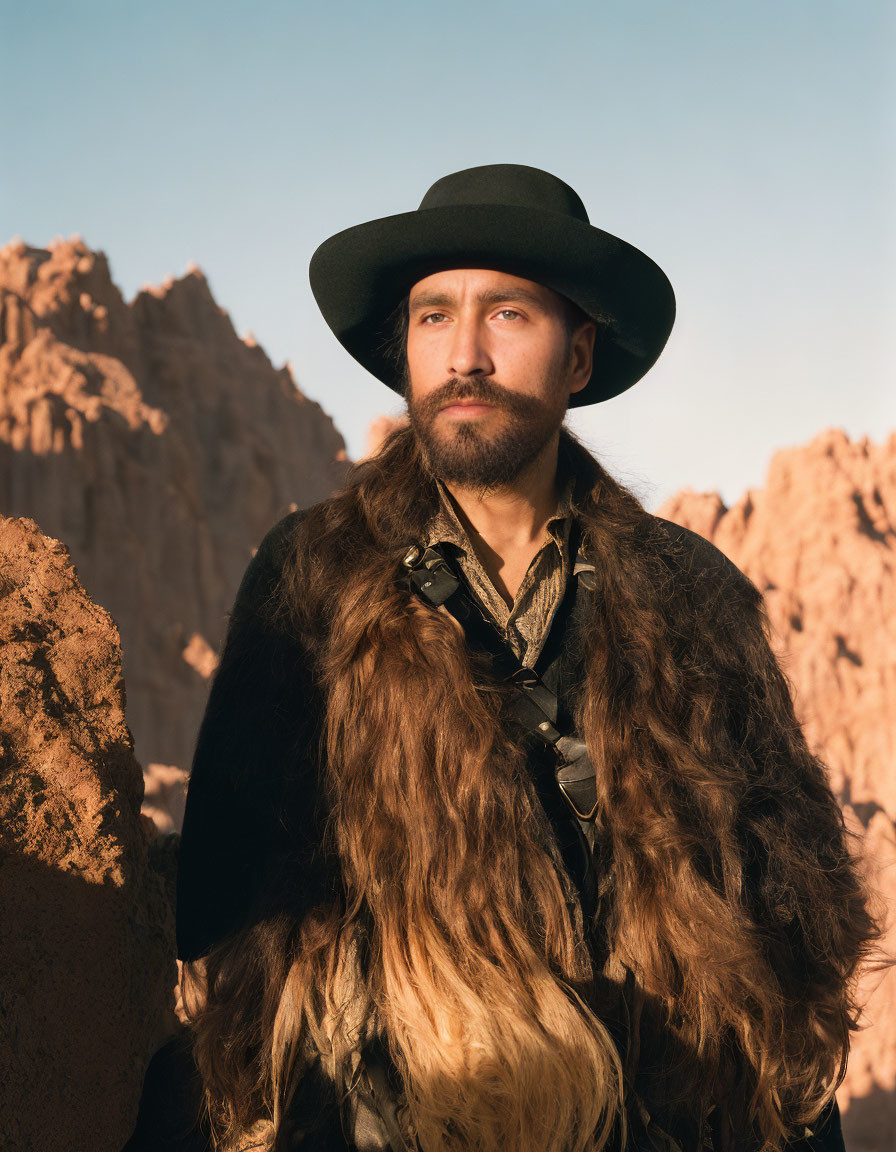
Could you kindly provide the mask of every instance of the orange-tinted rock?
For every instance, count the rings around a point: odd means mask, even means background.
[[[144,768],[144,781],[145,789],[142,813],[151,819],[157,832],[164,833],[178,831],[182,828],[189,774],[186,770],[176,766],[151,763]]]
[[[299,392],[287,368],[276,370],[255,340],[240,340],[198,269],[125,302],[111,279],[106,258],[75,238],[44,250],[13,243],[0,250],[0,513],[35,517],[45,531],[66,541],[89,595],[109,610],[120,628],[128,698],[128,718],[140,760],[188,768],[212,670],[240,578],[262,535],[288,509],[320,501],[342,482],[346,468],[344,443],[327,416]]]
[[[764,593],[777,654],[792,683],[797,711],[811,746],[829,766],[833,788],[864,830],[865,853],[872,883],[892,919],[896,906],[896,684],[896,432],[878,446],[864,439],[852,443],[842,431],[830,429],[803,446],[776,453],[763,488],[751,491],[727,509],[717,495],[682,491],[660,508],[659,514],[703,534],[731,558]],[[856,1035],[841,1101],[849,1106],[847,1147],[879,1152],[896,1146],[896,972],[880,981],[867,1006],[868,1029]],[[891,923],[884,946],[896,954],[896,930]],[[865,996],[875,983],[870,974],[863,985]]]
[[[0,939],[0,1019],[4,1024],[0,1055],[0,1129],[3,1147],[23,1152],[118,1152],[132,1132],[146,1064],[173,1021],[175,979],[173,918],[162,878],[150,867],[147,841],[139,818],[143,786],[126,722],[117,629],[107,612],[88,599],[62,545],[42,535],[33,521],[0,518],[0,833],[0,904],[4,926]]]

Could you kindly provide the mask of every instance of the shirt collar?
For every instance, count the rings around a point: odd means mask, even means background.
[[[467,555],[471,552],[471,544],[468,535],[459,519],[449,492],[442,482],[437,479],[436,483],[439,493],[440,505],[438,510],[431,520],[427,531],[425,543],[427,547],[437,544],[449,543]],[[573,517],[572,510],[572,497],[574,482],[570,477],[561,492],[556,511],[547,522],[546,529],[549,539],[553,540],[562,554],[567,546]]]

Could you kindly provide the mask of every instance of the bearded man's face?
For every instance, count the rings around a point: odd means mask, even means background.
[[[571,335],[562,297],[538,283],[484,268],[438,272],[416,283],[410,292],[407,345],[407,401],[411,425],[422,446],[432,472],[445,482],[483,490],[509,484],[555,440],[567,410],[570,393],[584,387],[590,374],[593,327]]]

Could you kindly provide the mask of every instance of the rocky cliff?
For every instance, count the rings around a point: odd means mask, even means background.
[[[250,337],[241,341],[198,268],[126,302],[112,281],[106,258],[75,238],[42,250],[17,242],[0,249],[0,513],[35,518],[44,532],[66,541],[89,595],[109,610],[120,628],[128,698],[128,718],[140,761],[165,783],[172,767],[188,767],[212,669],[240,577],[262,535],[285,511],[321,500],[342,482],[346,469],[344,444],[329,418],[297,389],[288,367],[277,370]]]
[[[829,766],[833,788],[843,803],[848,822],[861,838],[866,867],[890,924],[885,947],[896,955],[896,699],[896,432],[878,446],[865,439],[853,443],[839,430],[828,430],[806,445],[776,453],[763,488],[750,491],[728,509],[717,495],[682,490],[659,510],[659,514],[703,534],[731,558],[763,592],[779,659],[792,684],[797,711],[811,746]],[[845,1123],[850,1151],[896,1148],[896,971],[884,976],[869,976],[865,983],[868,1029],[857,1035],[840,1101],[849,1108]]]
[[[174,917],[162,874],[151,866],[151,851],[139,816],[143,785],[126,724],[117,630],[108,613],[88,599],[61,543],[43,536],[32,521],[0,518],[0,652],[0,900],[3,928],[0,938],[0,1145],[15,1152],[120,1152],[135,1123],[144,1072],[153,1051],[175,1023]]]

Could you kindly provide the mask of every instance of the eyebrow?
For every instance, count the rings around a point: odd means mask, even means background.
[[[540,297],[524,288],[487,289],[476,296],[476,303],[490,305],[506,302],[514,302],[527,303],[539,309],[545,310],[545,301]],[[432,292],[424,292],[412,297],[410,304],[410,311],[433,307],[448,307],[456,303],[456,298],[446,293]]]

